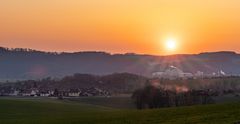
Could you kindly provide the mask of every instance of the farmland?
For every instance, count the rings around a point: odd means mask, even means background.
[[[206,105],[185,107],[178,107],[157,109],[149,110],[145,110],[125,109],[112,106],[104,106],[100,104],[91,104],[91,102],[83,102],[86,101],[92,101],[90,100],[81,100],[77,101],[65,100],[61,100],[45,98],[0,98],[0,123],[3,124],[44,124],[119,124],[123,123],[132,124],[147,124],[151,123],[176,124],[188,123],[192,124],[201,123],[214,123],[218,124],[233,123],[240,121],[240,103],[238,102]],[[94,100],[95,102],[102,100]]]

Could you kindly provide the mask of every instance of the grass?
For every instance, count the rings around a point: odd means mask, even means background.
[[[83,103],[95,105],[108,107],[112,108],[127,109],[135,109],[135,106],[132,99],[129,97],[84,97],[80,98],[68,98],[69,101]]]
[[[98,105],[85,104],[80,102],[62,101],[51,99],[18,99],[0,98],[0,124],[160,124],[224,124],[232,124],[235,122],[240,121],[240,102],[232,103],[216,104],[200,106],[183,107],[173,108],[167,108],[151,110],[143,110],[123,109],[119,109],[107,107],[103,107]]]

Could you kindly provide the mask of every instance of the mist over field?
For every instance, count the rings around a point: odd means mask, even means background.
[[[181,55],[159,56],[148,55],[132,54],[111,54],[103,52],[86,52],[64,53],[51,53],[32,50],[24,49],[13,49],[1,48],[0,51],[0,66],[1,80],[18,80],[35,79],[39,79],[49,77],[62,77],[76,73],[103,75],[115,73],[122,73],[124,72],[136,74],[148,77],[151,77],[154,72],[164,71],[167,67],[171,66],[175,66],[184,71],[184,72],[195,73],[199,70],[205,74],[210,74],[218,72],[222,70],[229,75],[240,75],[240,54],[233,52],[218,52],[195,54]]]

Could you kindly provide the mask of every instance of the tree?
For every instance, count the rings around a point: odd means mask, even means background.
[[[59,96],[59,92],[58,89],[55,89],[53,95],[56,96],[54,97]]]

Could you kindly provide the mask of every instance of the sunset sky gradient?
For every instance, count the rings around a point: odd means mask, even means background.
[[[233,51],[240,52],[240,0],[0,0],[0,46],[9,47],[33,48],[33,49],[49,51],[104,51],[114,53],[124,53],[129,52],[160,55],[161,54],[187,54],[211,51],[225,51],[229,50]],[[167,51],[164,47],[164,43],[168,38],[172,38],[176,39],[178,46],[175,51]]]

